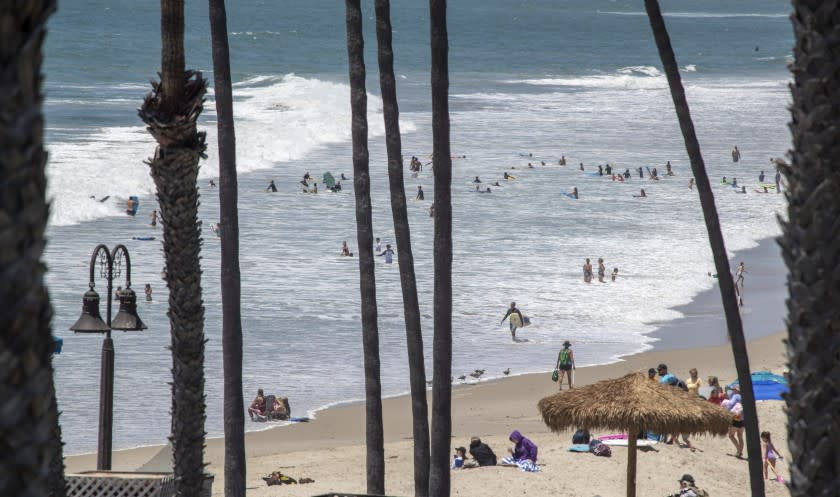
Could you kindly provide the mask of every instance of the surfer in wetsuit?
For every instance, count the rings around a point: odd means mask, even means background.
[[[421,185],[418,185],[418,190],[415,201],[416,200],[420,200],[420,201],[424,200],[424,193]]]
[[[667,161],[666,166],[666,175],[669,176],[673,176],[672,165],[671,167],[670,161]]]
[[[266,191],[275,192],[277,192],[277,190],[274,180],[270,180],[270,182],[266,189]]]
[[[509,180],[509,175],[506,171],[505,173],[504,171],[503,178],[507,180],[508,178]]]
[[[629,168],[626,168],[625,173],[624,171],[623,176],[625,179],[629,179],[631,176],[630,171],[629,173]]]
[[[473,179],[473,183],[477,183],[475,184],[481,183],[481,181],[479,177],[480,176],[476,176],[474,180]]]
[[[760,173],[759,177],[757,178],[760,180],[758,181],[763,183],[765,179],[765,175],[763,169]]]
[[[517,341],[515,335],[517,328],[521,326],[524,322],[524,319],[520,311],[516,306],[516,302],[511,302],[509,308],[500,323],[501,324],[510,317],[509,323],[512,339],[513,341]],[[511,316],[513,315],[517,317]]]
[[[392,249],[390,244],[386,244],[386,249],[379,254],[379,256],[384,256],[385,258],[385,263],[388,264],[392,264],[393,260],[394,250]]]
[[[644,178],[643,169],[642,167],[638,167],[639,177],[643,179]]]
[[[578,191],[577,187],[573,187],[572,194],[572,196],[575,198],[573,199],[578,199]]]

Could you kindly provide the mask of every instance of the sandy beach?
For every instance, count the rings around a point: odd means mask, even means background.
[[[470,436],[479,436],[499,455],[505,455],[510,431],[516,428],[539,445],[540,474],[525,473],[510,467],[493,467],[455,471],[452,475],[452,496],[516,494],[607,497],[624,495],[627,448],[614,447],[611,459],[567,452],[572,433],[552,434],[543,423],[536,407],[538,400],[557,391],[548,374],[536,374],[458,385],[453,390],[453,447],[469,445]],[[273,495],[308,496],[334,491],[364,493],[365,487],[363,406],[358,404],[322,411],[315,421],[265,431],[248,433],[246,438],[248,495],[256,497]],[[747,462],[735,458],[733,445],[726,437],[706,437],[693,440],[696,451],[659,443],[654,450],[639,453],[637,482],[640,495],[666,495],[678,491],[677,479],[684,473],[692,473],[699,485],[714,495],[738,496],[749,494]],[[576,384],[581,385],[642,370],[664,361],[680,377],[687,377],[690,367],[697,367],[702,379],[712,374],[729,383],[736,375],[729,346],[648,352],[630,356],[618,363],[577,369]],[[401,396],[384,401],[386,470],[387,495],[413,495],[410,399]],[[782,332],[748,342],[752,370],[782,371],[785,362]],[[165,467],[169,453],[165,447],[149,447],[115,452],[114,470],[156,470]],[[787,457],[785,418],[782,401],[763,401],[758,404],[760,428],[771,432],[778,447]],[[209,471],[216,475],[213,496],[223,496],[223,447],[220,439],[210,439],[205,453]],[[315,484],[267,487],[260,477],[277,470],[295,478],[308,477],[315,480]],[[96,464],[93,455],[67,457],[67,472],[90,469]],[[784,485],[768,480],[767,496],[788,495]],[[782,460],[781,473],[788,476]]]

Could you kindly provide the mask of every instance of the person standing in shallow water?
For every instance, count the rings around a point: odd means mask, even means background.
[[[417,193],[416,198],[415,200],[419,200],[420,201],[424,200],[424,193],[421,185],[418,185],[418,189]]]
[[[736,163],[740,161],[741,155],[741,154],[737,146],[735,146],[732,151],[731,153],[733,162]]]
[[[510,318],[509,323],[512,339],[513,341],[517,341],[515,335],[517,328],[522,326],[524,322],[524,319],[520,311],[516,306],[516,302],[511,302],[510,306],[502,320],[500,322],[501,325],[504,321],[504,320]]]
[[[593,275],[592,265],[589,258],[586,258],[583,267],[583,272],[584,282],[591,283]]]
[[[598,274],[599,282],[605,283],[605,271],[606,271],[604,262],[603,258],[599,258],[598,261]]]

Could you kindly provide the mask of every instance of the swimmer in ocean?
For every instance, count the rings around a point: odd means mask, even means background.
[[[578,191],[577,187],[573,187],[572,194],[572,196],[575,198],[573,199],[578,199]]]

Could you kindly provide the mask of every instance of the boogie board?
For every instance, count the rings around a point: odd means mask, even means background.
[[[562,192],[562,195],[564,195],[571,199],[576,200],[577,200],[572,193]]]
[[[597,172],[586,172],[585,171],[584,176],[588,176],[592,177],[603,176]]]

